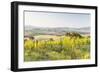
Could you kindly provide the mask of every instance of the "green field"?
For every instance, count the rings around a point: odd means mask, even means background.
[[[25,41],[24,44],[24,61],[28,62],[33,61],[40,61],[55,60],[71,60],[75,59],[73,60],[78,59],[89,59],[90,57],[90,37],[84,36],[82,38],[78,37],[62,36],[48,35],[38,35],[33,37],[35,37],[35,39],[33,40],[30,39]],[[48,40],[37,40],[39,39],[43,38],[41,39],[45,38]]]

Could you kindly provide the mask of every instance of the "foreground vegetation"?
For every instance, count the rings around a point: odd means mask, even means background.
[[[59,39],[53,38],[52,40],[52,38],[48,40],[34,40],[30,39],[25,41],[24,44],[24,61],[40,61],[55,60],[65,60],[80,59],[89,59],[90,57],[90,37],[85,36],[83,37],[79,37],[63,36],[59,36]]]

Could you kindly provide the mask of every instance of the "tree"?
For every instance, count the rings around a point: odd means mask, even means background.
[[[71,37],[71,38],[75,37],[78,38],[76,37],[81,38],[82,38],[82,35],[76,32],[68,32],[64,35]]]

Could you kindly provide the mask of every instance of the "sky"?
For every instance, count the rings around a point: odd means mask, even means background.
[[[24,20],[25,22],[25,26],[28,25],[30,25],[36,27],[47,28],[45,27],[51,28],[60,27],[64,27],[79,28],[86,27],[90,27],[90,21],[91,23],[90,18],[91,15],[86,13],[67,13],[53,12],[43,12],[29,11],[25,11],[24,16],[25,14],[24,18],[25,16]]]

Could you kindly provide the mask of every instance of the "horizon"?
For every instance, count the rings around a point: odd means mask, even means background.
[[[45,27],[39,26],[29,25],[25,25],[25,27],[28,26],[36,28],[78,28],[76,29],[81,28],[85,28],[89,27],[90,29],[90,26],[82,27]]]

